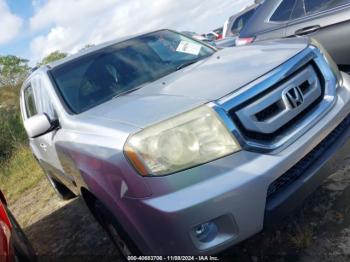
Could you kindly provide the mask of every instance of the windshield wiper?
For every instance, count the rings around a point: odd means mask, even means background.
[[[196,63],[206,58],[212,56],[210,55],[206,56],[204,56],[187,62],[183,63],[176,67],[176,71],[180,70],[186,67]],[[136,91],[141,88],[148,84],[153,82],[156,81],[155,79],[154,81],[150,81],[146,82],[141,85],[136,87],[129,90],[124,91],[114,96],[114,98],[115,98],[126,95],[135,91]],[[169,74],[169,72],[168,72],[164,74],[164,76]],[[164,77],[162,76],[157,79]]]
[[[133,92],[138,91],[136,90],[140,89],[151,82],[151,81],[147,82],[146,82],[141,85],[138,86],[129,90],[124,91],[119,93],[112,98],[115,98],[126,95]]]
[[[186,67],[196,63],[206,58],[212,56],[210,55],[206,56],[204,56],[190,61],[183,63],[176,67],[176,71],[180,70]]]
[[[176,71],[180,70],[195,63],[199,61],[200,60],[193,60],[195,61],[191,61],[186,63],[180,64],[177,68],[176,66]]]

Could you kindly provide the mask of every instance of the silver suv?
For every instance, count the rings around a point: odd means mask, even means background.
[[[162,30],[101,45],[39,69],[32,73],[21,90],[21,106],[24,123],[33,153],[43,168],[51,184],[63,199],[81,195],[92,212],[124,254],[212,254],[217,253],[261,231],[263,227],[283,217],[317,187],[331,172],[332,163],[342,157],[349,144],[350,124],[350,76],[340,72],[325,50],[315,41],[304,38],[257,43],[252,45],[219,50],[170,30]]]

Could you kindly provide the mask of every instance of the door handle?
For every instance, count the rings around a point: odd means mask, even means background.
[[[316,25],[314,26],[306,27],[298,30],[294,32],[296,36],[301,36],[310,34],[318,31],[321,27],[322,26]]]
[[[41,143],[40,146],[44,151],[47,151],[47,145],[43,143]]]

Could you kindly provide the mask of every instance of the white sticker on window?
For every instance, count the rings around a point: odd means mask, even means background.
[[[201,49],[201,45],[200,45],[193,43],[185,41],[181,41],[179,44],[179,45],[176,50],[178,52],[180,52],[195,55],[197,56],[199,53]]]

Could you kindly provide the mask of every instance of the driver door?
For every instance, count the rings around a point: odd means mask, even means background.
[[[59,160],[55,146],[55,140],[57,133],[61,131],[58,128],[52,131],[38,137],[30,139],[30,146],[45,172],[51,176],[56,178],[64,183],[73,184],[73,178],[65,174],[62,166]],[[40,76],[36,76],[32,78],[28,87],[24,89],[23,95],[25,108],[25,118],[31,117],[37,114],[44,114],[48,116],[51,122],[57,120],[57,115],[48,93]]]

